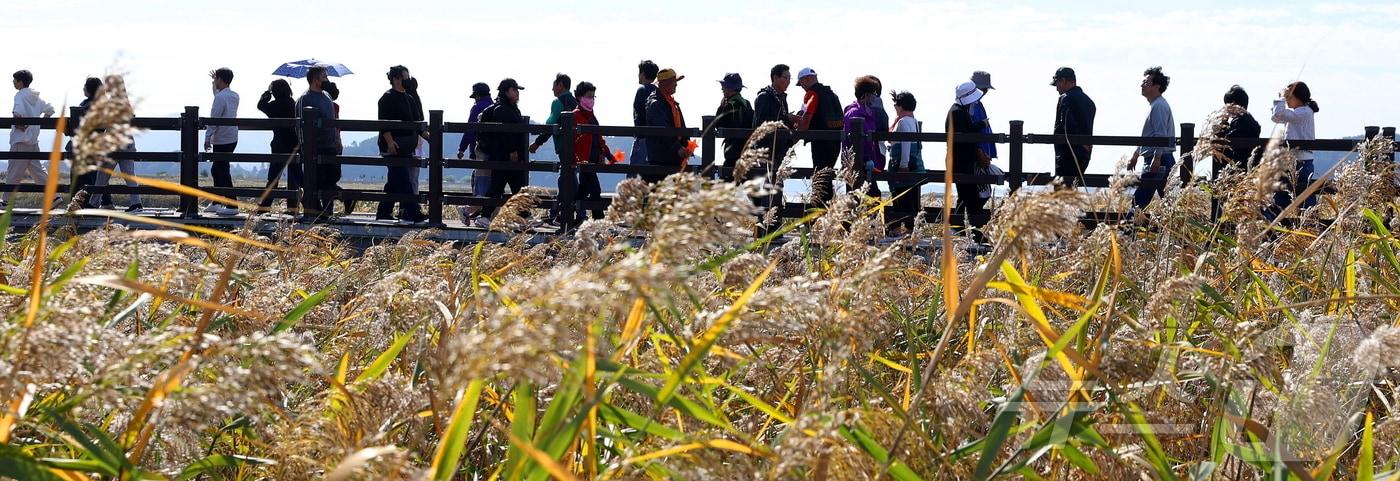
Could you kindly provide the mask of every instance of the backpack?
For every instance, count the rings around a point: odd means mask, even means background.
[[[494,132],[479,131],[477,138],[477,148],[482,152],[486,154],[486,160],[497,160],[495,157],[497,154],[495,146],[497,142],[498,133]],[[498,103],[493,103],[481,112],[478,118],[479,123],[495,122],[496,110],[499,105]]]

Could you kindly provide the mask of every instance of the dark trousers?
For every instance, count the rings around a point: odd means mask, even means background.
[[[294,191],[301,189],[304,184],[303,176],[304,172],[301,162],[290,163],[286,160],[270,162],[267,174],[267,188],[277,189],[281,176],[285,170],[287,178],[287,188]],[[294,146],[287,146],[274,143],[271,149],[274,155],[291,157]],[[293,196],[287,200],[288,210],[299,208],[298,194],[294,192]],[[272,204],[273,197],[269,197],[260,202],[260,207],[266,208]]]
[[[826,168],[835,168],[840,152],[840,143],[835,141],[814,141],[810,143],[814,172]],[[833,180],[836,176],[824,177],[820,183],[812,186],[813,192],[822,193],[818,200],[823,204],[829,202],[834,194]]]
[[[955,183],[957,199],[954,207],[952,225],[961,225],[965,222],[962,232],[970,232],[972,237],[976,242],[985,243],[986,239],[980,228],[987,224],[989,211],[985,207],[988,200],[979,196],[979,184]]]
[[[1276,219],[1294,200],[1295,196],[1301,195],[1311,183],[1315,168],[1313,160],[1299,160],[1297,164],[1296,177],[1280,179],[1285,187],[1281,190],[1275,192],[1273,205],[1266,207],[1263,214],[1270,221]],[[1299,207],[1299,211],[1316,206],[1316,195],[1306,198]]]
[[[591,172],[578,172],[579,181],[577,188],[577,199],[580,201],[598,201],[602,200],[602,188],[597,173]],[[591,211],[592,219],[599,220],[604,218],[605,209],[601,208],[593,208]],[[580,223],[585,219],[585,209],[581,206],[577,206],[577,218]]]
[[[304,180],[305,164],[297,163],[290,166],[288,178],[290,188],[292,181],[292,173],[296,172],[296,179],[305,190],[301,198],[304,214],[319,216],[332,214],[334,210],[334,200],[341,197],[341,189],[337,184],[339,180],[341,171],[339,164],[325,164],[317,163],[316,168],[316,180],[318,185],[314,186],[306,184]],[[332,147],[317,148],[317,157],[326,157],[338,155],[336,149]]]
[[[392,166],[388,167],[386,183],[384,189],[385,194],[408,195],[417,195],[413,187],[410,176],[411,167],[405,166]],[[387,219],[392,217],[395,205],[399,205],[399,217],[408,220],[419,220],[424,216],[417,201],[383,201],[378,204],[376,218]],[[391,159],[412,159],[407,156],[385,156]]]
[[[226,161],[213,161],[210,169],[210,173],[213,181],[214,187],[220,187],[229,188],[233,187],[231,172],[230,162]],[[233,153],[237,147],[237,142],[227,144],[213,145],[211,150],[215,153]],[[236,200],[236,197],[230,195],[229,198]]]
[[[915,225],[915,218],[922,208],[921,199],[921,184],[911,184],[907,185],[891,185],[891,196],[899,196],[892,202],[892,215],[887,216],[890,226],[903,226],[908,230],[912,231]]]
[[[1153,187],[1136,187],[1134,194],[1134,204],[1137,209],[1147,208],[1154,196],[1164,195],[1166,181],[1170,175],[1175,165],[1174,157],[1170,154],[1161,154],[1158,172],[1148,172],[1145,168],[1150,167],[1155,158],[1151,156],[1144,157],[1145,169],[1139,178],[1144,181],[1150,180],[1161,184]]]
[[[506,186],[511,187],[512,194],[519,194],[529,183],[529,172],[522,170],[493,170],[491,180],[491,186],[486,195],[488,198],[499,199],[504,198]],[[493,216],[498,206],[484,206],[481,211],[481,215],[487,217]]]

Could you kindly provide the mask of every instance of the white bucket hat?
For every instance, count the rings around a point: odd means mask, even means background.
[[[976,102],[982,98],[984,94],[976,85],[974,82],[969,81],[958,85],[955,91],[956,97],[956,102],[960,105],[969,105]]]

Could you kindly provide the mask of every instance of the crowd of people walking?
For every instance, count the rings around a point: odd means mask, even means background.
[[[918,173],[927,170],[920,141],[874,141],[874,131],[912,133],[924,130],[916,112],[920,101],[909,90],[890,92],[891,109],[886,107],[884,84],[871,74],[853,80],[850,103],[843,105],[836,90],[822,82],[811,66],[794,71],[782,63],[769,70],[768,81],[749,101],[743,75],[731,72],[718,79],[719,97],[712,127],[746,129],[776,121],[791,131],[840,131],[839,140],[806,140],[814,169],[841,170],[842,152],[859,152],[865,164],[851,168],[856,177],[846,190],[879,197],[884,194],[870,176],[877,172]],[[467,132],[459,143],[456,158],[520,164],[551,139],[561,161],[598,164],[617,163],[685,168],[698,146],[686,135],[651,135],[636,137],[630,152],[612,151],[601,134],[578,134],[572,140],[505,132]],[[270,152],[288,159],[269,162],[266,186],[277,188],[285,172],[287,189],[295,191],[306,187],[302,166],[291,161],[295,152],[313,149],[320,155],[342,155],[345,147],[332,121],[339,117],[338,89],[323,66],[308,68],[304,93],[297,95],[288,80],[273,80],[258,99],[257,109],[271,119],[300,118],[310,110],[320,117],[313,147],[305,145],[306,133],[291,127],[273,128]],[[1055,70],[1051,82],[1058,95],[1052,133],[1067,140],[1054,146],[1054,169],[1058,188],[1082,187],[1095,147],[1081,139],[1094,134],[1096,104],[1079,85],[1075,69],[1064,67]],[[1140,147],[1130,155],[1130,170],[1142,162],[1141,178],[1150,182],[1133,192],[1135,210],[1144,209],[1161,193],[1175,164],[1176,123],[1165,95],[1172,79],[1159,66],[1144,70],[1140,91],[1148,106],[1141,137],[1166,139],[1166,143]],[[388,167],[383,192],[397,197],[378,203],[376,220],[412,223],[428,220],[417,200],[419,171],[411,160],[423,158],[427,129],[406,127],[380,131],[376,139],[381,157],[402,160]],[[644,60],[637,67],[638,84],[633,103],[633,126],[685,129],[689,123],[675,95],[685,75]],[[992,134],[984,97],[994,91],[990,72],[978,71],[952,89],[951,102],[938,122],[956,134]],[[513,78],[498,81],[494,93],[485,81],[472,84],[468,122],[525,124],[528,120],[519,107],[523,86]],[[576,125],[599,125],[595,112],[597,85],[559,73],[551,84],[552,103],[545,124],[556,124],[571,116]],[[406,66],[396,65],[386,71],[387,89],[378,100],[377,119],[420,123],[426,119],[417,81]],[[1314,115],[1320,110],[1305,82],[1291,82],[1273,103],[1271,120],[1286,129],[1286,140],[1314,140]],[[341,174],[339,163],[324,163],[315,172],[317,198],[292,195],[286,209],[321,219],[334,214]],[[494,198],[520,192],[530,184],[526,170],[476,169],[471,179],[473,194]],[[997,147],[992,141],[952,145],[953,172],[960,174],[996,174]],[[13,74],[15,118],[53,117],[55,109],[33,89],[34,75],[23,69]],[[1258,138],[1262,127],[1248,112],[1249,94],[1236,84],[1223,97],[1230,120],[1224,136]],[[987,184],[957,183],[955,214],[975,228],[985,221],[992,188]],[[221,67],[209,73],[213,93],[208,118],[238,118],[240,97],[233,89],[234,71]],[[898,232],[911,230],[920,205],[920,182],[889,182],[895,212],[889,223]],[[1300,149],[1296,170],[1265,214],[1274,217],[1312,180],[1314,153]],[[571,171],[560,175],[558,183],[577,195],[560,203],[602,199],[602,189],[596,173]],[[208,125],[204,130],[203,150],[213,153],[234,153],[240,139],[237,125]],[[39,160],[10,159],[5,183],[42,182],[48,176]],[[134,161],[125,158],[75,179],[75,189],[106,185],[113,170],[135,175]],[[739,181],[732,175],[748,141],[725,137],[719,174],[724,180]],[[10,133],[11,152],[38,152],[39,126],[15,124]],[[601,210],[557,208],[543,221],[564,229],[601,214]],[[787,135],[752,140],[767,148],[775,165],[798,145]],[[233,188],[229,160],[214,159],[208,171],[214,188]],[[835,195],[834,175],[813,176],[813,202],[828,202]],[[496,207],[459,207],[463,222],[488,227]],[[77,125],[102,86],[102,80],[88,77],[83,87],[85,97],[72,124]],[[115,208],[109,193],[84,198],[88,207]],[[237,215],[237,206],[211,203],[203,210],[216,215]],[[1254,153],[1244,149],[1228,153],[1231,161],[1248,164]],[[790,104],[787,93],[794,82],[802,91],[802,98]],[[141,196],[132,194],[126,210],[141,210]],[[657,182],[664,175],[642,174],[644,181]],[[345,212],[354,211],[354,202],[344,198]],[[11,202],[12,190],[4,191],[3,203]],[[259,207],[269,208],[272,200],[264,198]]]

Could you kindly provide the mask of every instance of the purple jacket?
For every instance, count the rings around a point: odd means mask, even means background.
[[[843,150],[851,147],[851,130],[854,118],[860,118],[864,120],[863,128],[865,135],[862,147],[867,162],[873,161],[875,170],[883,170],[885,166],[885,160],[879,151],[877,143],[870,136],[880,124],[877,116],[868,106],[862,105],[857,101],[846,107],[844,113],[841,146]]]
[[[470,157],[475,155],[474,148],[476,147],[478,134],[477,132],[465,132],[459,144],[459,151],[467,153]],[[483,97],[475,102],[470,110],[468,122],[478,122],[481,114],[484,110],[492,104],[492,100],[488,97]]]

